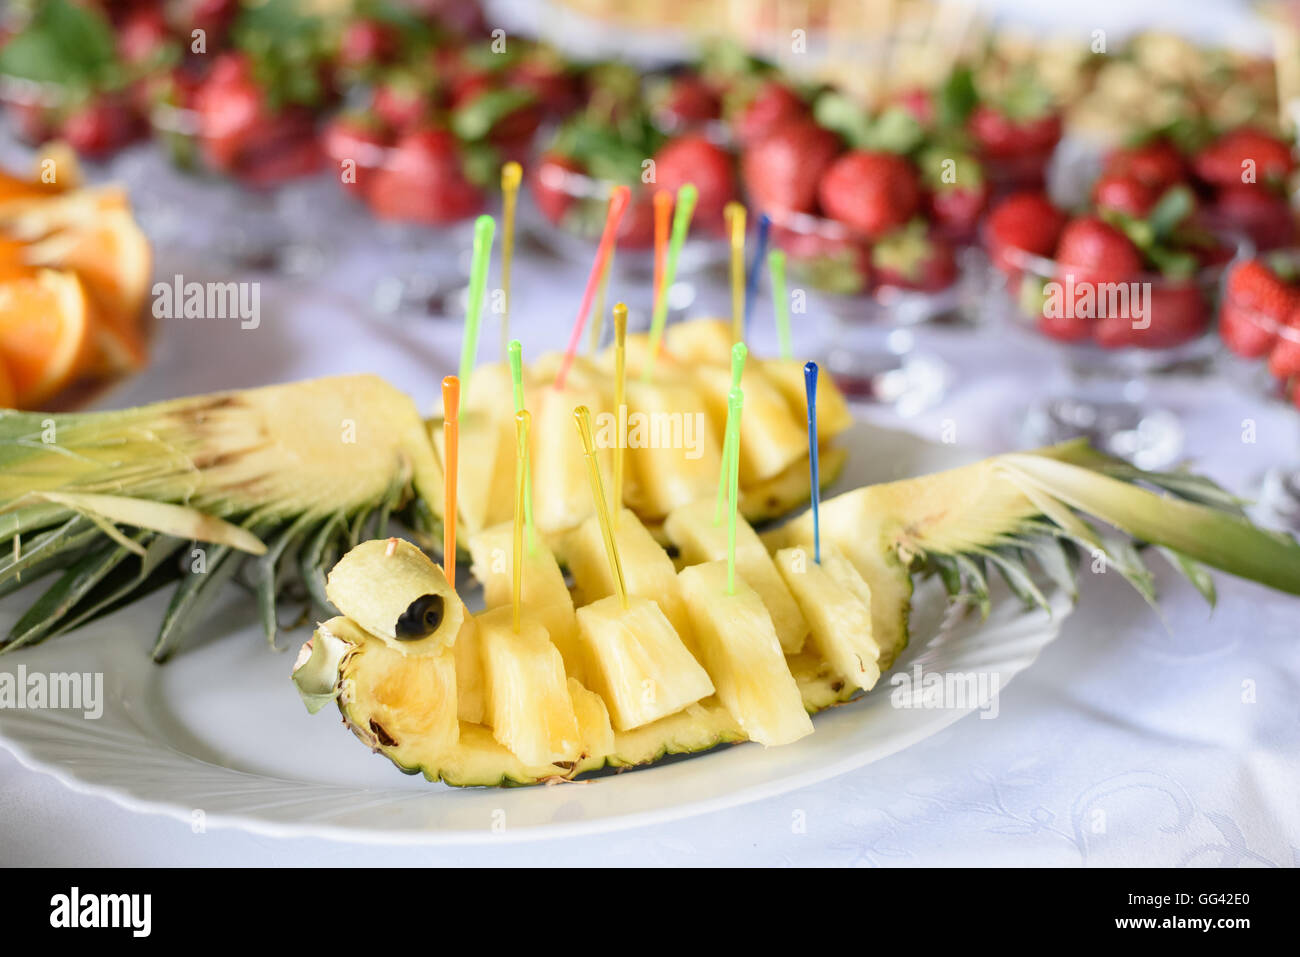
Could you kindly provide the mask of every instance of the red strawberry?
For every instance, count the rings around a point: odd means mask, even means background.
[[[693,182],[699,191],[694,220],[702,229],[720,232],[723,227],[723,209],[736,195],[736,186],[730,155],[718,145],[701,136],[685,135],[670,140],[654,155],[656,187],[675,191],[688,182]]]
[[[1218,330],[1225,344],[1232,352],[1247,358],[1258,358],[1269,352],[1276,340],[1276,328],[1284,323],[1297,303],[1296,293],[1259,260],[1247,260],[1233,267],[1226,277]]]
[[[1098,218],[1090,216],[1072,219],[1062,231],[1056,253],[1056,258],[1062,275],[1073,275],[1077,286],[1079,282],[1126,282],[1140,273],[1142,262],[1138,250],[1122,232]]]
[[[210,165],[221,172],[233,170],[246,146],[261,131],[265,131],[273,121],[262,91],[253,78],[250,64],[242,54],[229,53],[221,55],[195,94],[193,105],[198,118],[199,134],[205,156]]]
[[[878,284],[931,292],[948,288],[956,279],[957,269],[952,247],[942,240],[928,235],[922,220],[882,238],[872,247],[872,264]]]
[[[278,113],[273,131],[252,141],[242,153],[238,167],[233,172],[240,182],[255,188],[267,187],[292,179],[312,174],[321,168],[324,158],[319,140],[316,136],[313,117],[306,110],[294,109]]]
[[[1052,113],[1028,119],[1016,119],[988,104],[981,104],[974,109],[968,122],[969,131],[985,156],[1000,159],[1009,159],[1031,154],[1050,154],[1060,139],[1062,128],[1060,114]]]
[[[564,186],[569,173],[583,173],[582,165],[572,159],[554,154],[550,154],[542,158],[530,180],[534,201],[547,220],[554,224],[561,222],[575,200],[573,193]]]
[[[646,189],[634,194],[624,214],[617,236],[617,245],[619,249],[629,250],[648,249],[652,247],[654,240],[654,217],[652,193]],[[599,212],[603,222],[605,206]]]
[[[581,85],[576,74],[571,71],[561,59],[544,51],[540,51],[521,60],[507,70],[505,86],[522,88],[533,93],[543,111],[550,116],[558,116],[568,113],[580,105],[582,98]]]
[[[166,20],[160,7],[139,7],[131,11],[117,30],[117,45],[120,56],[128,64],[141,64],[153,58],[167,42],[169,35]]]
[[[871,251],[866,245],[846,237],[829,235],[825,232],[794,230],[774,224],[771,234],[772,244],[786,251],[790,265],[791,274],[794,279],[818,290],[843,295],[857,295],[868,291],[872,278]]]
[[[133,141],[143,133],[143,123],[122,98],[101,95],[76,109],[64,119],[60,127],[60,134],[74,150],[83,155],[94,158],[102,158]]]
[[[936,113],[934,95],[929,89],[922,87],[914,87],[902,91],[894,97],[894,102],[915,119],[924,127],[932,127],[935,121]]]
[[[1291,244],[1296,236],[1295,219],[1287,199],[1260,184],[1237,184],[1221,188],[1214,202],[1212,216],[1215,220],[1245,232],[1259,250],[1270,250]]]
[[[430,109],[430,97],[419,82],[403,74],[397,74],[379,84],[374,90],[372,106],[375,113],[385,124],[399,131],[411,129],[423,121]]]
[[[808,117],[808,109],[801,99],[788,87],[778,81],[769,81],[763,84],[743,108],[733,117],[731,124],[736,139],[744,146],[758,142],[792,119]]]
[[[1099,212],[1116,212],[1138,219],[1144,218],[1148,214],[1158,198],[1156,192],[1142,181],[1130,175],[1106,174],[1097,181],[1094,187],[1092,196],[1094,204]]]
[[[458,146],[451,134],[441,130],[423,129],[404,134],[396,143],[383,166],[375,172],[367,197],[372,212],[379,218],[437,225],[459,221],[479,212],[486,203],[482,193],[465,178]]]
[[[1276,378],[1284,382],[1294,377],[1300,377],[1300,312],[1293,311],[1279,330],[1277,338],[1269,355],[1268,364],[1269,372]]]
[[[713,87],[699,76],[690,73],[673,78],[659,110],[669,121],[679,127],[688,127],[718,118],[721,111],[721,102]]]
[[[1022,261],[1015,253],[1021,251],[1038,256],[1051,257],[1066,220],[1066,214],[1053,205],[1042,192],[1030,191],[1014,194],[1006,198],[996,206],[988,217],[985,235],[987,251],[994,265],[1006,275],[1015,275],[1022,267]]]
[[[921,196],[918,176],[914,167],[904,158],[892,153],[867,151],[851,151],[835,161],[822,177],[818,192],[823,211],[831,217],[869,236],[879,236],[907,222],[919,208]]]
[[[969,156],[951,157],[935,152],[922,158],[921,165],[925,184],[928,189],[927,202],[929,215],[938,233],[944,237],[964,245],[974,239],[980,218],[986,207],[991,191],[980,162]]]
[[[1205,298],[1199,286],[1193,282],[1171,283],[1152,283],[1144,317],[1124,316],[1102,318],[1095,324],[1094,339],[1105,348],[1132,346],[1150,349],[1170,348],[1196,338],[1206,331],[1209,319]]]
[[[339,41],[338,60],[342,66],[357,68],[370,66],[388,61],[400,48],[400,36],[392,26],[381,21],[363,18],[351,22],[345,28]]]
[[[815,209],[819,185],[822,177],[840,151],[840,143],[835,134],[807,120],[801,119],[786,123],[763,139],[748,146],[742,155],[742,173],[747,191],[760,208],[774,212],[811,212]]]
[[[1045,312],[1036,319],[1036,325],[1039,332],[1057,341],[1071,343],[1085,341],[1092,337],[1094,329],[1094,321],[1069,314],[1058,315]],[[1025,277],[1027,282],[1034,277]],[[1069,309],[1063,312],[1069,313]]]
[[[1106,159],[1103,171],[1104,176],[1131,177],[1158,193],[1166,188],[1184,180],[1186,176],[1186,169],[1181,155],[1175,146],[1167,140],[1157,139],[1140,146],[1113,151]]]
[[[1221,136],[1193,158],[1193,166],[1197,176],[1206,182],[1219,187],[1237,186],[1253,182],[1279,186],[1295,167],[1290,148],[1286,143],[1264,132],[1246,127],[1240,127]]]
[[[353,193],[362,193],[369,184],[373,171],[382,165],[386,157],[388,138],[382,128],[367,116],[341,114],[331,120],[326,128],[323,139],[323,147],[327,156],[339,165],[340,178],[345,171],[342,164],[349,162],[355,164],[353,182],[343,181],[344,188]]]

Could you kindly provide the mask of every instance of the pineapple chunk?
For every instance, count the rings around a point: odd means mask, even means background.
[[[513,630],[513,610],[507,606],[481,613],[477,618],[484,677],[486,714],[495,739],[526,764],[550,764],[560,761],[576,761],[581,750],[581,738],[561,656],[542,625],[531,619],[522,619],[519,632]]]
[[[689,617],[679,586],[673,561],[631,510],[623,509],[615,522],[614,532],[629,595],[653,600],[660,608],[689,650],[695,652]],[[590,602],[616,594],[617,589],[598,519],[593,515],[564,539],[561,552],[584,601]]]
[[[581,679],[582,673],[573,601],[554,555],[540,539],[530,550],[526,537],[521,587],[522,615],[540,622],[562,655],[567,673]],[[472,574],[483,585],[485,606],[488,610],[513,604],[513,523],[487,529],[470,538],[468,545],[472,558]]]
[[[774,625],[782,647],[787,654],[798,653],[808,632],[808,623],[773,563],[767,549],[749,524],[738,516],[736,534],[736,566],[738,575],[761,596]],[[705,500],[680,508],[668,516],[664,526],[668,536],[678,547],[686,566],[725,559],[728,551],[728,536],[726,520],[714,525],[715,501]]]
[[[626,610],[616,595],[585,605],[577,611],[580,638],[584,648],[587,683],[606,702],[614,728],[620,731],[636,728],[677,711],[713,693],[712,681],[687,649],[657,604],[646,598],[631,598]]]
[[[458,718],[462,721],[477,724],[487,724],[482,656],[476,621],[472,616],[467,615],[467,620],[453,647],[458,699]]]
[[[775,358],[771,359],[751,360],[782,396],[795,420],[806,423],[807,403],[803,361]],[[820,375],[818,385],[816,403],[819,444],[823,445],[852,426],[853,420],[846,399],[829,375]]]
[[[457,510],[464,527],[471,534],[485,527],[489,521],[489,513],[492,507],[494,478],[502,470],[514,475],[514,460],[512,455],[504,462],[497,461],[501,450],[499,419],[482,410],[462,410],[459,418],[457,454]],[[445,428],[441,421],[431,429],[433,441],[440,463],[446,464]]]
[[[778,475],[757,484],[740,488],[740,512],[752,525],[782,516],[808,503],[811,489],[810,471],[806,460],[795,463]],[[820,454],[820,479],[822,488],[826,489],[838,478],[848,458],[847,451],[841,447],[822,447]]]
[[[707,497],[715,488],[721,464],[721,442],[710,418],[705,414],[703,401],[697,390],[687,382],[659,377],[652,384],[634,380],[627,383],[627,467],[633,482],[626,491],[635,491],[638,512],[653,518],[661,518],[677,507]]]
[[[679,362],[692,366],[703,363],[729,368],[733,339],[730,321],[718,318],[703,318],[674,323],[665,330],[664,346]]]
[[[615,737],[606,706],[600,696],[584,687],[576,678],[569,677],[567,682],[579,728],[582,759],[605,758],[615,750]]]
[[[719,698],[750,739],[766,745],[786,744],[813,732],[797,683],[787,667],[772,621],[758,593],[738,576],[734,594],[728,594],[726,562],[711,562],[684,569],[679,575],[708,673],[716,685]]]
[[[818,652],[849,684],[869,691],[880,677],[878,662],[880,650],[871,635],[870,589],[849,561],[823,548],[821,565],[814,562],[810,552],[802,548],[786,548],[776,554],[774,562],[809,622],[812,641]]]
[[[744,407],[740,425],[740,449],[739,482],[745,488],[779,474],[799,460],[807,461],[807,436],[803,418],[795,418],[782,395],[760,371],[747,365],[740,382],[744,393]],[[725,431],[731,376],[728,368],[717,366],[700,366],[695,371],[695,380],[702,396],[705,408],[719,435],[725,435]]]
[[[481,427],[496,434],[495,454],[492,461],[491,484],[473,496],[486,495],[486,505],[482,507],[482,520],[475,528],[482,528],[513,519],[514,504],[516,440],[512,377],[507,363],[498,362],[476,366],[469,386],[462,398],[462,417],[470,415],[476,428]],[[529,371],[525,366],[524,373],[527,382]],[[489,440],[485,435],[481,441],[486,444]]]
[[[355,714],[364,716],[363,732],[367,730],[380,745],[391,746],[411,741],[430,754],[441,754],[455,747],[459,739],[456,669],[453,648],[445,648],[439,654],[413,657],[402,654],[367,633],[363,645],[364,655],[355,655],[345,660],[342,671],[342,700]]]
[[[548,535],[569,531],[595,512],[593,495],[581,440],[572,415],[576,406],[587,405],[596,416],[602,408],[601,395],[593,386],[583,386],[575,374],[561,391],[549,386],[537,389],[528,408],[534,411],[531,445],[534,520],[539,532]],[[611,495],[612,483],[609,451],[604,449],[596,451],[606,496]]]

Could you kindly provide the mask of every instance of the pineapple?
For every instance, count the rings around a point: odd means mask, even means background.
[[[807,410],[807,396],[803,362],[791,359],[752,359],[748,362],[755,364],[765,377],[783,397],[792,416],[797,422],[806,422]],[[844,396],[831,377],[825,376],[820,379],[817,391],[816,406],[819,444],[824,448],[836,437],[849,429],[853,423],[852,415]]]
[[[737,521],[735,556],[737,572],[763,599],[786,654],[795,654],[801,649],[808,630],[808,623],[786,584],[777,570],[765,546],[751,527],[738,516]],[[677,510],[669,516],[665,524],[667,534],[680,550],[683,561],[689,566],[726,558],[728,550],[728,528],[725,520],[714,524],[715,506],[714,501],[702,501]]]
[[[687,649],[657,604],[646,598],[631,598],[625,609],[616,595],[583,606],[577,613],[580,639],[584,648],[587,685],[606,702],[614,728],[620,731],[636,728],[672,714],[714,692],[708,675]]]
[[[717,318],[701,318],[672,324],[665,329],[664,346],[679,362],[691,366],[705,364],[729,368],[733,339],[731,321]]]
[[[718,691],[718,697],[748,737],[766,745],[787,744],[814,731],[796,683],[786,665],[782,648],[767,610],[757,592],[737,576],[734,593],[727,593],[728,573],[726,562],[710,562],[685,568],[679,575],[707,670]]]
[[[481,646],[478,633],[476,620],[473,615],[466,614],[464,625],[453,647],[458,693],[458,718],[463,722],[485,724],[487,720],[485,685]]]
[[[501,458],[500,430],[498,420],[483,411],[461,411],[458,428],[458,451],[457,509],[461,526],[470,535],[484,528],[496,517],[492,513],[494,503],[501,500],[494,498],[494,482],[503,474],[513,475],[513,437],[509,457]],[[431,435],[440,465],[445,466],[446,459],[444,422],[440,419],[431,424]],[[505,501],[514,501],[508,494]]]
[[[567,674],[582,678],[582,660],[577,640],[577,629],[573,600],[553,553],[543,542],[538,541],[530,548],[525,540],[521,587],[521,606],[523,615],[540,623],[562,654]],[[471,537],[468,546],[473,559],[472,574],[483,585],[485,608],[490,609],[511,605],[513,601],[513,524],[496,526]]]
[[[579,729],[581,760],[596,758],[602,759],[615,751],[616,742],[608,711],[602,698],[582,685],[575,677],[569,677],[567,683]]]
[[[806,460],[793,464],[778,475],[740,490],[739,501],[739,512],[749,522],[755,525],[784,516],[808,502],[811,492],[810,469]],[[820,450],[820,486],[824,490],[837,480],[847,462],[848,454],[845,449],[833,446]]]
[[[628,445],[625,452],[628,467],[634,482],[625,492],[624,500],[634,501],[638,513],[649,519],[661,519],[675,508],[707,496],[713,491],[721,465],[721,443],[697,390],[686,381],[672,381],[659,376],[653,384],[634,380],[627,383],[628,413]],[[653,427],[650,423],[660,423],[661,436],[646,435]]]
[[[277,596],[290,577],[301,577],[314,599],[327,608],[324,569],[360,538],[386,534],[389,514],[417,497],[413,517],[426,533],[438,522],[430,503],[441,503],[442,474],[417,411],[407,397],[377,377],[362,375],[314,380],[288,385],[186,398],[121,411],[69,414],[0,412],[0,540],[12,541],[11,557],[0,560],[0,595],[52,572],[60,573],[0,643],[6,651],[69,631],[179,576],[180,580],[153,647],[155,660],[166,660],[203,615],[222,585],[231,579],[244,556],[256,556],[251,573],[268,642],[275,640]]]
[[[562,659],[543,626],[530,619],[522,619],[517,633],[513,628],[513,609],[502,607],[477,615],[477,632],[484,676],[485,716],[496,740],[526,764],[536,765],[578,761],[582,741]]]
[[[880,677],[878,662],[880,650],[871,636],[870,590],[855,568],[847,560],[824,549],[821,564],[814,562],[810,553],[802,548],[786,548],[774,556],[777,567],[810,624],[812,643],[818,654],[854,687],[869,691]]]
[[[334,566],[327,579],[326,596],[335,608],[371,634],[381,639],[400,654],[437,654],[454,643],[467,617],[465,608],[439,568],[418,548],[406,540],[392,539],[363,542],[352,549]]]
[[[539,532],[548,535],[559,534],[573,528],[595,513],[580,438],[574,426],[573,412],[576,407],[586,405],[594,412],[603,407],[599,390],[581,383],[581,376],[572,375],[562,391],[549,386],[538,389],[528,408],[533,411],[532,464],[534,521]],[[597,455],[606,489],[612,487],[609,450],[598,450]]]
[[[631,510],[623,509],[613,522],[616,545],[621,559],[625,585],[629,595],[650,599],[656,602],[689,650],[695,652],[689,617],[681,594],[673,561]],[[561,553],[576,583],[577,589],[583,600],[589,602],[615,594],[617,588],[611,568],[598,518],[593,515],[563,540]]]
[[[739,482],[743,489],[778,475],[800,461],[807,467],[808,442],[803,420],[793,418],[785,399],[760,370],[747,365],[741,377],[741,387],[744,393],[744,413],[740,425],[740,449]],[[704,402],[704,407],[718,434],[725,434],[728,396],[731,385],[731,374],[728,368],[704,365],[697,368],[694,377]]]

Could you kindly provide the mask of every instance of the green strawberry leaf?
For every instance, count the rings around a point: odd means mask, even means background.
[[[481,140],[489,134],[500,120],[535,100],[535,96],[528,90],[504,88],[486,91],[454,110],[450,118],[451,128],[458,137],[466,141]]]
[[[859,149],[866,148],[871,135],[872,121],[863,107],[851,97],[837,91],[826,91],[817,97],[813,104],[813,116],[817,124],[839,134],[850,147]]]
[[[939,90],[936,99],[936,119],[940,128],[955,128],[964,126],[967,120],[977,104],[979,99],[972,72],[967,66],[955,68]]]
[[[1157,239],[1167,238],[1173,233],[1174,229],[1191,215],[1195,206],[1195,201],[1191,192],[1186,186],[1178,185],[1166,190],[1149,213],[1147,217]]]
[[[93,9],[67,0],[48,0],[38,6],[24,28],[0,49],[0,73],[34,81],[90,90],[109,89],[123,80],[123,68],[117,59],[114,36],[110,24]]]
[[[1189,252],[1174,250],[1159,246],[1153,246],[1145,250],[1147,256],[1155,265],[1162,275],[1170,279],[1178,280],[1189,279],[1196,273],[1199,263],[1195,256]]]

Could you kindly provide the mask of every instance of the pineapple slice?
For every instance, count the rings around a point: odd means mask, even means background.
[[[798,360],[778,358],[752,359],[748,361],[754,364],[782,396],[796,422],[806,422],[807,406],[804,363]],[[823,447],[832,439],[850,428],[853,423],[852,415],[844,395],[829,375],[819,376],[816,403],[819,442]]]
[[[807,435],[801,419],[795,419],[782,395],[759,370],[746,366],[741,381],[745,401],[740,427],[740,461],[739,482],[745,488],[779,474],[796,462],[807,460]],[[717,366],[699,366],[694,377],[703,399],[705,409],[718,433],[723,436],[725,431],[731,377],[729,369]]]
[[[652,384],[634,380],[627,383],[627,466],[634,483],[627,491],[635,490],[638,512],[650,518],[661,518],[677,507],[706,497],[714,490],[721,465],[721,443],[697,390],[686,381],[658,377]]]
[[[484,677],[485,711],[495,739],[526,764],[541,765],[576,761],[581,751],[581,736],[560,653],[552,643],[542,625],[531,619],[522,619],[519,632],[513,630],[513,610],[507,606],[480,613],[477,619]]]
[[[458,720],[477,724],[486,724],[485,686],[481,647],[475,618],[467,614],[466,623],[453,647],[458,698]]]
[[[780,474],[748,487],[741,487],[739,511],[752,525],[778,518],[806,505],[810,499],[811,483],[809,466],[805,460],[793,464]],[[831,446],[822,449],[820,455],[820,481],[823,490],[835,482],[843,469],[848,457],[847,449]]]
[[[691,632],[689,615],[682,597],[673,561],[631,510],[623,509],[614,522],[615,538],[629,595],[653,600],[658,605],[686,646],[694,654],[696,650]],[[615,594],[617,590],[598,518],[593,516],[564,538],[561,552],[584,601],[588,603]]]
[[[468,414],[476,428],[481,427],[496,434],[495,451],[492,461],[491,484],[470,494],[476,500],[486,495],[486,504],[476,506],[482,510],[482,521],[472,528],[488,527],[513,518],[516,438],[514,418],[513,383],[508,363],[498,362],[476,366],[468,386],[462,396],[462,419]],[[474,440],[486,444],[489,440],[485,434],[480,441],[476,435]],[[529,370],[524,367],[525,382],[529,381]]]
[[[350,710],[357,734],[371,738],[375,746],[392,747],[408,741],[418,742],[423,750],[432,755],[443,754],[458,745],[459,733],[456,671],[453,650],[447,647],[437,654],[414,657],[401,654],[348,619],[337,617],[319,626],[319,633],[344,640],[365,653],[344,657],[340,670],[340,703]]]
[[[500,430],[498,418],[481,410],[462,410],[459,419],[457,457],[457,510],[466,531],[472,534],[488,525],[490,511],[492,507],[495,475],[506,471],[513,477],[513,455],[503,462],[498,461],[500,450]],[[446,465],[445,430],[440,418],[431,427],[430,431],[439,462]]]
[[[540,539],[531,550],[525,538],[521,594],[522,615],[542,624],[552,641],[561,652],[567,673],[581,679],[582,671],[573,601],[555,556]],[[470,538],[468,545],[472,558],[472,574],[483,585],[485,606],[488,610],[513,604],[513,523],[488,528]]]
[[[808,623],[773,562],[765,546],[749,524],[738,517],[736,533],[736,565],[738,574],[760,595],[768,611],[784,650],[788,655],[800,651],[808,631]],[[710,499],[680,508],[668,516],[665,526],[668,537],[679,547],[685,565],[693,565],[725,559],[728,551],[728,533],[725,521],[714,524],[715,502]]]
[[[596,415],[603,406],[600,392],[593,386],[581,384],[579,375],[572,375],[562,391],[549,386],[536,390],[528,407],[533,410],[533,428],[531,445],[534,520],[539,532],[548,535],[565,532],[575,527],[595,512],[586,462],[580,436],[574,424],[573,413],[576,406],[585,405]],[[605,489],[612,488],[609,451],[603,449],[596,451]]]
[[[735,594],[727,594],[727,563],[711,562],[686,568],[679,575],[707,670],[718,690],[718,697],[749,738],[769,746],[789,743],[814,731],[797,684],[789,671],[771,619],[758,593],[737,575]]]
[[[850,684],[869,691],[880,677],[878,662],[880,650],[871,635],[870,589],[855,568],[844,558],[824,548],[820,565],[813,561],[811,553],[803,548],[785,548],[775,555],[775,564],[809,622],[813,644],[824,659]]]
[[[607,708],[600,696],[586,688],[575,678],[569,677],[567,683],[578,724],[581,743],[581,760],[594,759],[603,760],[615,750],[615,737]]]
[[[626,610],[616,595],[586,605],[577,611],[580,638],[584,648],[587,684],[606,702],[614,728],[620,731],[636,728],[673,713],[713,693],[713,685],[705,671],[686,648],[659,606],[648,598],[631,598]]]
[[[675,323],[667,327],[664,338],[664,346],[678,361],[689,366],[707,364],[729,368],[733,339],[730,321],[718,318],[704,318]]]

